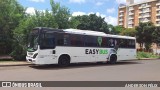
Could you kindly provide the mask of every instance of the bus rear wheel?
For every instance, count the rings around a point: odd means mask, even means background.
[[[111,64],[115,64],[117,61],[117,56],[114,54],[110,56],[110,60],[109,63]]]
[[[65,67],[69,65],[70,63],[70,58],[68,56],[64,55],[60,57],[58,63],[59,66],[61,67]]]

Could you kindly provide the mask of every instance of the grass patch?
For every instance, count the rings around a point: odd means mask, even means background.
[[[148,52],[137,52],[137,57],[138,59],[147,58],[154,58],[155,59],[160,58],[160,56],[158,55],[153,54]]]

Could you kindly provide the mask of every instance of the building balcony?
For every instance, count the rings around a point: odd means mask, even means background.
[[[119,21],[123,21],[123,19],[119,19]]]
[[[158,8],[155,10],[160,11],[160,8]]]
[[[134,19],[134,17],[130,17],[127,19],[132,20]]]
[[[160,13],[157,13],[156,16],[160,16]]]
[[[151,6],[152,5],[148,5],[144,6],[140,6],[139,9],[150,8]]]
[[[160,5],[160,2],[159,2],[155,5],[158,6]]]
[[[129,15],[134,15],[134,13],[129,13]]]
[[[144,13],[148,13],[152,11],[150,10],[146,10],[144,11],[139,11],[139,14]]]
[[[129,25],[133,24],[133,22],[128,22],[128,26]]]
[[[133,25],[128,25],[128,28],[133,28]]]
[[[123,13],[125,12],[121,10],[121,11],[118,12]]]
[[[123,23],[119,23],[119,25],[123,25]]]
[[[120,15],[119,16],[119,17],[123,17],[125,15],[122,14]]]
[[[147,10],[143,11],[143,13],[147,13],[152,11],[150,10]]]
[[[145,18],[150,17],[152,16],[150,15],[144,15],[143,17]]]
[[[133,26],[128,26],[128,28],[133,28]]]
[[[129,11],[133,11],[134,9],[135,8],[131,7],[130,6]]]
[[[144,18],[144,16],[140,16],[137,18]]]
[[[160,21],[160,17],[159,20],[157,17],[156,21]]]
[[[156,26],[160,26],[160,21],[156,21]]]
[[[148,5],[143,8],[150,8],[151,6],[152,5]]]
[[[151,20],[143,20],[143,23],[149,22]]]
[[[139,14],[143,13],[143,11],[139,11]]]
[[[139,9],[143,9],[142,5],[141,7],[140,5]]]

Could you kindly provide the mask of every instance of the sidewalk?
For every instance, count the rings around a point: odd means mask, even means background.
[[[11,56],[7,55],[1,55],[0,58],[0,67],[9,66],[24,66],[31,65],[31,64],[25,61],[13,61],[15,60],[12,61],[13,58]]]
[[[31,65],[31,64],[25,61],[0,61],[0,67],[9,66],[26,66]]]
[[[142,59],[137,59],[140,60],[159,60],[159,58],[140,58]]]

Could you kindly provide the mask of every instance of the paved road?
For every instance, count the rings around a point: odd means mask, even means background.
[[[133,61],[121,61],[114,65],[104,64],[93,64],[95,63],[89,64],[74,64],[66,68],[61,68],[56,65],[48,66],[16,66],[4,67],[0,67],[0,80],[3,81],[28,81],[160,81],[160,60],[137,60]],[[84,90],[93,90],[97,88],[91,89],[88,88]],[[100,88],[103,90],[107,90],[107,89]],[[117,89],[115,88],[114,90],[119,90],[117,87]],[[155,88],[154,88],[153,90],[159,90]],[[108,90],[113,90],[113,89],[114,88],[110,89]],[[147,90],[145,89],[140,89],[141,90]],[[131,90],[135,90],[135,89],[131,89]],[[68,89],[71,90],[71,89],[72,88]],[[136,90],[140,90],[138,89],[136,89]]]

